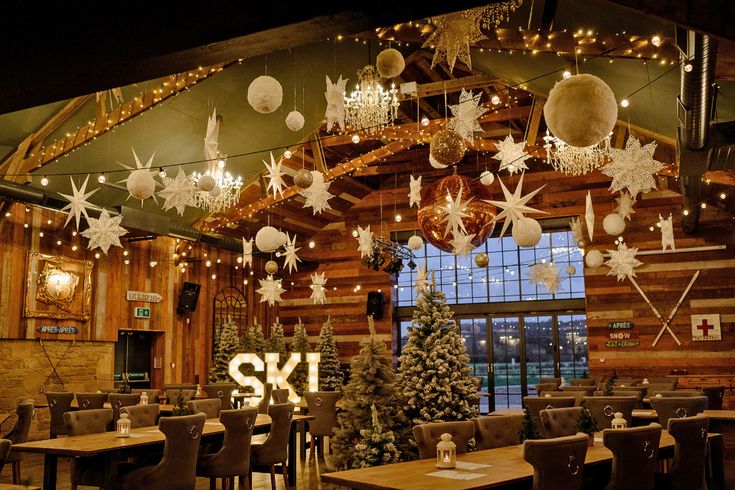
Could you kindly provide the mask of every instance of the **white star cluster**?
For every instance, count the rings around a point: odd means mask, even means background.
[[[111,218],[107,211],[103,210],[98,219],[91,218],[87,218],[89,228],[81,232],[81,235],[89,239],[88,249],[100,248],[106,255],[110,246],[122,247],[120,237],[126,234],[127,230],[119,225],[122,219],[122,215]]]

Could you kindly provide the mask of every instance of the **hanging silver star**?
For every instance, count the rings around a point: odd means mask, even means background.
[[[122,247],[120,237],[127,234],[127,230],[120,225],[122,218],[122,214],[112,218],[106,210],[102,210],[99,219],[87,218],[89,228],[81,232],[81,235],[89,239],[88,249],[100,248],[106,255],[111,245]]]
[[[297,252],[301,249],[295,246],[296,242],[296,235],[294,235],[293,239],[290,238],[287,232],[286,233],[287,240],[284,247],[285,251],[284,270],[287,266],[290,274],[294,270],[298,271],[297,262],[301,262],[301,259],[297,256]]]
[[[72,177],[70,175],[70,179],[72,187],[72,195],[60,193],[59,194],[70,202],[60,210],[63,211],[68,211],[67,219],[64,224],[64,228],[68,224],[72,217],[74,217],[76,222],[76,229],[79,230],[80,217],[82,214],[89,220],[87,209],[97,209],[97,207],[89,202],[88,198],[100,189],[95,189],[87,193],[86,192],[86,187],[88,183],[89,175],[87,175],[82,185],[77,190],[77,188]]]
[[[344,105],[345,97],[345,87],[348,79],[344,79],[340,76],[336,83],[332,83],[328,75],[326,75],[326,86],[325,97],[327,102],[327,106],[325,114],[326,122],[326,128],[327,132],[331,132],[333,125],[339,125],[341,131],[345,132],[345,109]]]
[[[301,195],[306,198],[304,205],[304,207],[312,207],[314,215],[320,213],[324,210],[331,209],[331,207],[327,201],[335,196],[327,191],[330,185],[329,181],[325,183],[324,178],[321,172],[315,170],[311,172],[313,178],[312,183],[309,187],[301,191]]]
[[[277,194],[280,194],[283,198],[283,191],[284,181],[282,177],[286,174],[281,171],[282,159],[279,159],[277,163],[274,159],[272,152],[270,152],[270,158],[271,162],[270,165],[265,160],[263,162],[267,170],[267,177],[268,179],[267,190],[273,189],[273,196],[275,200]]]
[[[439,206],[439,210],[443,211],[445,215],[441,222],[447,222],[444,234],[445,237],[450,231],[456,234],[461,230],[462,232],[466,233],[466,229],[463,223],[462,218],[470,216],[465,213],[467,204],[472,201],[473,197],[463,203],[461,199],[463,190],[461,186],[456,198],[452,198],[449,192],[446,197],[447,204]]]
[[[445,15],[430,18],[429,22],[436,27],[421,47],[434,46],[435,51],[432,61],[432,68],[445,58],[451,73],[455,65],[457,58],[471,69],[470,43],[474,45],[477,41],[488,38],[480,31],[480,20],[484,12],[484,7],[479,7]]]
[[[465,140],[472,144],[474,140],[474,132],[482,132],[483,130],[478,121],[479,117],[490,109],[479,106],[481,96],[481,92],[473,96],[471,91],[468,92],[462,89],[458,104],[448,106],[454,117],[448,122],[448,128],[455,131]]]
[[[421,200],[421,187],[422,175],[415,179],[413,175],[410,175],[410,184],[409,182],[410,190],[408,195],[409,199],[409,207],[413,207],[414,205],[419,208]]]
[[[469,253],[477,247],[472,243],[472,241],[476,235],[474,234],[464,234],[456,232],[453,234],[453,238],[450,242],[453,248],[452,253],[459,256],[465,256],[469,254]]]
[[[260,302],[266,302],[267,300],[269,306],[273,306],[278,302],[282,302],[281,294],[286,291],[282,287],[282,279],[275,280],[272,275],[268,275],[266,279],[259,280],[260,288],[255,291],[262,296],[261,297]]]
[[[309,286],[312,291],[310,298],[313,300],[313,304],[319,303],[324,304],[326,300],[326,296],[325,294],[326,290],[325,286],[327,279],[325,276],[325,271],[319,274],[315,273],[311,275],[311,285]]]
[[[585,220],[587,228],[589,239],[591,243],[593,239],[595,220],[595,214],[590,191],[588,191],[586,195],[586,201]]]
[[[638,249],[633,247],[629,248],[625,243],[620,243],[617,250],[608,250],[610,257],[605,263],[610,269],[606,275],[616,275],[618,281],[622,280],[629,276],[634,277],[636,276],[634,269],[643,263],[635,258],[637,253]]]
[[[182,168],[179,166],[176,178],[163,177],[163,181],[164,189],[158,192],[158,195],[164,199],[163,207],[165,211],[175,207],[179,215],[183,215],[186,207],[187,206],[195,207],[195,198],[196,188],[192,179],[186,176]]]
[[[414,286],[416,290],[417,296],[427,291],[429,286],[426,259],[421,267],[420,265],[417,269],[417,274]]]
[[[242,241],[243,252],[242,261],[243,270],[246,264],[252,268],[253,262],[253,245],[254,239],[246,240],[243,236]]]
[[[551,294],[555,294],[561,288],[559,269],[552,263],[540,263],[529,267],[527,271],[527,275],[529,282],[537,286],[544,285]]]
[[[207,126],[204,141],[204,151],[205,159],[209,165],[217,160],[219,155],[218,146],[218,139],[220,123],[215,108],[211,116],[208,117]]]
[[[615,198],[617,205],[614,211],[625,219],[631,220],[631,215],[635,213],[634,206],[636,203],[636,199],[627,192],[621,192],[619,197]]]
[[[658,226],[660,227],[661,235],[662,251],[666,251],[668,246],[672,251],[676,251],[675,245],[673,227],[673,218],[671,213],[667,219],[664,219],[660,213],[659,218]]]
[[[634,199],[640,193],[645,193],[656,188],[655,175],[666,166],[653,158],[657,145],[655,140],[643,147],[637,138],[630,136],[627,141],[624,149],[610,149],[611,162],[601,169],[602,173],[613,178],[610,188],[611,193],[627,188]]]
[[[541,186],[525,196],[521,196],[524,174],[523,172],[512,195],[503,183],[502,179],[498,178],[504,195],[505,201],[484,200],[487,202],[504,210],[495,216],[493,221],[497,221],[505,217],[501,231],[500,237],[502,237],[510,224],[520,217],[524,217],[526,213],[540,213],[549,214],[527,206],[527,203],[545,186]]]
[[[358,225],[357,229],[358,235],[357,239],[358,241],[358,250],[363,258],[371,255],[373,247],[373,232],[370,231],[370,225],[363,229]]]
[[[511,176],[516,172],[528,169],[525,161],[532,156],[524,151],[525,145],[525,140],[515,144],[512,136],[508,135],[503,141],[497,142],[495,144],[498,151],[492,158],[500,161],[499,172],[506,168]]]

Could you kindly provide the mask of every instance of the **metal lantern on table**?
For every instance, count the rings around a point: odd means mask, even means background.
[[[437,461],[436,465],[440,468],[454,468],[456,465],[456,444],[451,441],[452,437],[449,433],[445,433],[440,436],[440,441],[437,445]]]
[[[140,401],[139,404],[142,405],[147,405],[149,401],[149,398],[147,392],[142,392],[140,397]]]
[[[614,429],[623,429],[627,428],[627,422],[625,418],[623,417],[623,413],[621,412],[616,412],[615,411],[613,420],[611,422],[611,428]]]
[[[128,417],[128,414],[124,412],[120,412],[120,417],[116,423],[116,437],[126,438],[129,437],[131,426],[131,422]]]

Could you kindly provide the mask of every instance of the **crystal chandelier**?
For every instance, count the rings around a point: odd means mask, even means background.
[[[560,139],[550,135],[548,130],[543,138],[545,143],[544,147],[546,151],[546,161],[553,166],[555,170],[568,175],[582,175],[592,171],[600,167],[606,163],[610,155],[610,135],[603,139],[598,144],[587,147],[577,147],[569,145]]]
[[[226,170],[226,156],[220,155],[217,161],[209,164],[209,169],[204,173],[192,172],[191,177],[196,185],[204,174],[213,177],[216,186],[210,191],[197,190],[195,193],[195,205],[201,209],[210,213],[216,213],[221,212],[239,203],[239,197],[243,182],[240,176],[235,177]]]
[[[346,121],[355,131],[364,130],[369,134],[381,131],[385,126],[390,125],[397,116],[397,111],[399,104],[397,96],[397,90],[393,84],[390,90],[385,90],[380,83],[380,78],[374,66],[368,64],[357,72],[359,82],[356,88],[349,97],[345,96],[345,111]]]

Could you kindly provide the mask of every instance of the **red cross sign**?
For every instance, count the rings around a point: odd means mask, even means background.
[[[721,340],[720,314],[709,314],[707,315],[691,315],[692,341],[714,341]]]

